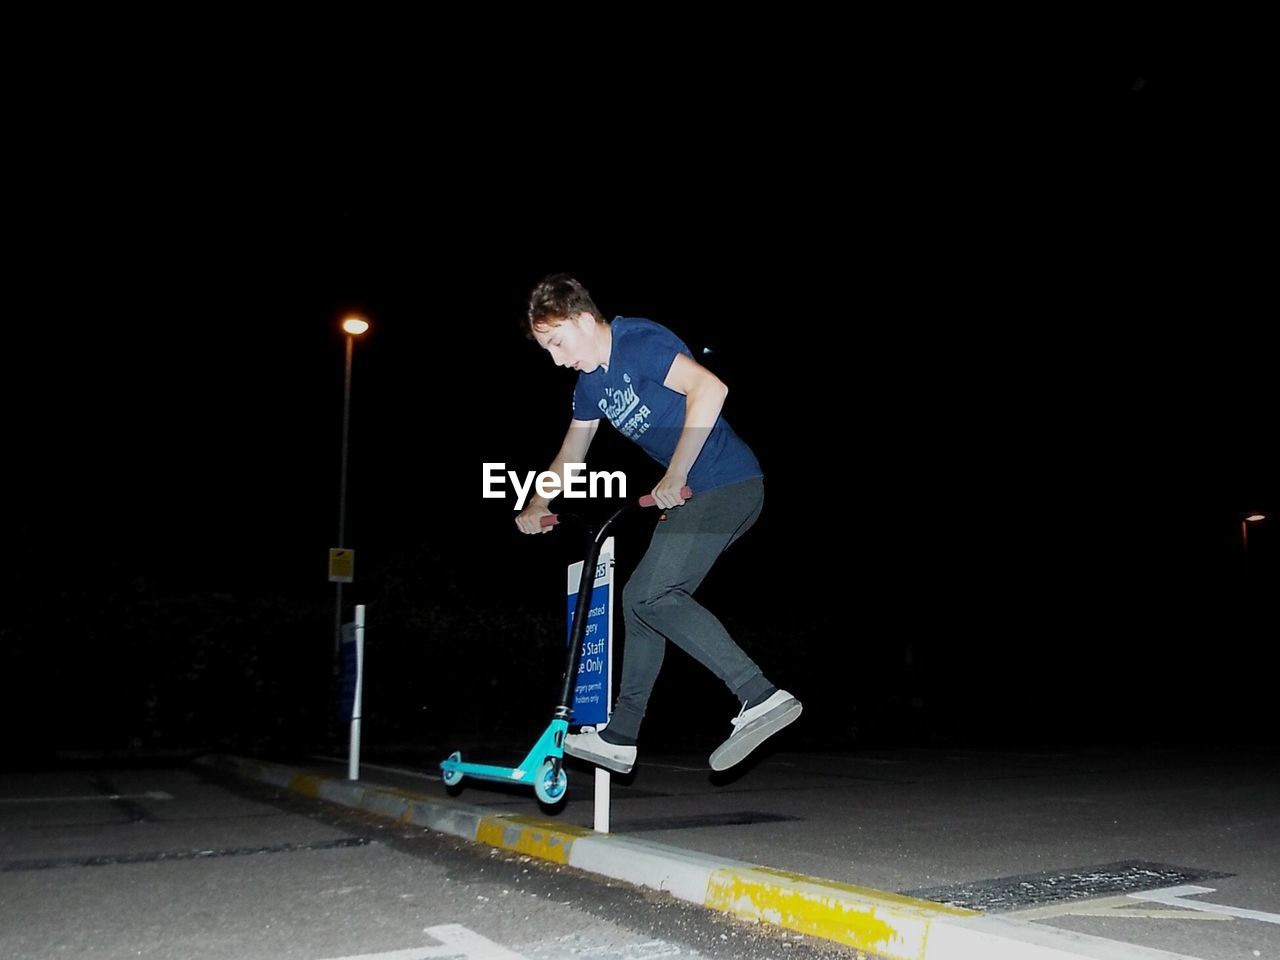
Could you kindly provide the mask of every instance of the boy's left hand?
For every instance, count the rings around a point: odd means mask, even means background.
[[[667,473],[651,492],[657,506],[664,509],[682,505],[686,502],[681,493],[687,482],[687,477]]]

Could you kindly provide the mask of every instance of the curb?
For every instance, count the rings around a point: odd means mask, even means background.
[[[860,887],[782,871],[623,836],[597,834],[589,828],[523,816],[496,814],[470,804],[428,797],[399,789],[334,778],[285,765],[219,754],[200,758],[195,763],[287,790],[494,847],[569,866],[612,879],[667,892],[675,897],[749,921],[765,922],[814,937],[830,940],[893,960],[1063,960],[1196,960],[1190,957]]]

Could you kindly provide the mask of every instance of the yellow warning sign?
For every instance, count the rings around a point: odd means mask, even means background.
[[[353,581],[354,569],[354,550],[339,548],[330,548],[329,553],[329,582],[344,583],[349,583]]]

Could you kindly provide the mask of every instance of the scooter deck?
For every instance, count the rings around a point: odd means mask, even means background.
[[[451,772],[458,772],[470,777],[500,781],[509,780],[519,782],[530,776],[530,771],[523,768],[512,768],[458,761],[456,762],[445,761],[441,765],[442,769]]]
[[[439,765],[444,772],[454,772],[477,778],[504,781],[524,782],[532,779],[533,775],[545,760],[562,758],[564,737],[569,723],[562,719],[554,719],[521,763],[515,767],[505,767],[494,765],[470,763],[464,761],[447,759]]]

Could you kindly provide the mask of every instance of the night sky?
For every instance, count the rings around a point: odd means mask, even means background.
[[[333,601],[324,560],[337,535],[344,311],[361,311],[374,326],[355,351],[346,545],[357,550],[357,581],[350,589],[419,687],[498,688],[556,670],[547,646],[491,637],[555,623],[571,536],[518,537],[509,504],[480,497],[481,463],[544,470],[567,425],[573,374],[556,368],[516,326],[529,288],[549,271],[582,279],[606,314],[651,317],[676,331],[731,388],[725,414],[766,469],[766,515],[707,581],[705,599],[779,681],[810,701],[835,742],[871,742],[895,729],[924,743],[1014,735],[1129,739],[1136,723],[1266,741],[1277,579],[1274,519],[1252,528],[1248,556],[1239,543],[1243,511],[1276,511],[1274,319],[1266,235],[1275,213],[1254,82],[1237,67],[1156,55],[1140,43],[1090,63],[933,61],[849,66],[831,54],[712,53],[691,41],[643,62],[600,63],[590,82],[497,55],[407,70],[402,83],[260,82],[130,67],[32,110],[23,176],[9,184],[8,504],[4,649],[32,715],[64,717],[35,736],[44,746],[216,746],[204,711],[234,732],[241,723],[213,698],[199,709],[162,706],[198,686],[298,710],[328,673]],[[669,717],[733,714],[720,693],[692,708],[707,679],[689,662],[671,658],[652,711]],[[591,468],[624,469],[637,494],[662,473],[617,436],[600,433]],[[492,647],[484,678],[449,676],[441,648]],[[388,742],[431,741],[445,721],[420,713],[385,730]],[[643,550],[643,520],[620,529],[623,570]],[[407,679],[385,695],[389,715],[423,694]],[[466,697],[448,722],[467,728]],[[242,642],[254,662],[230,670]]]

